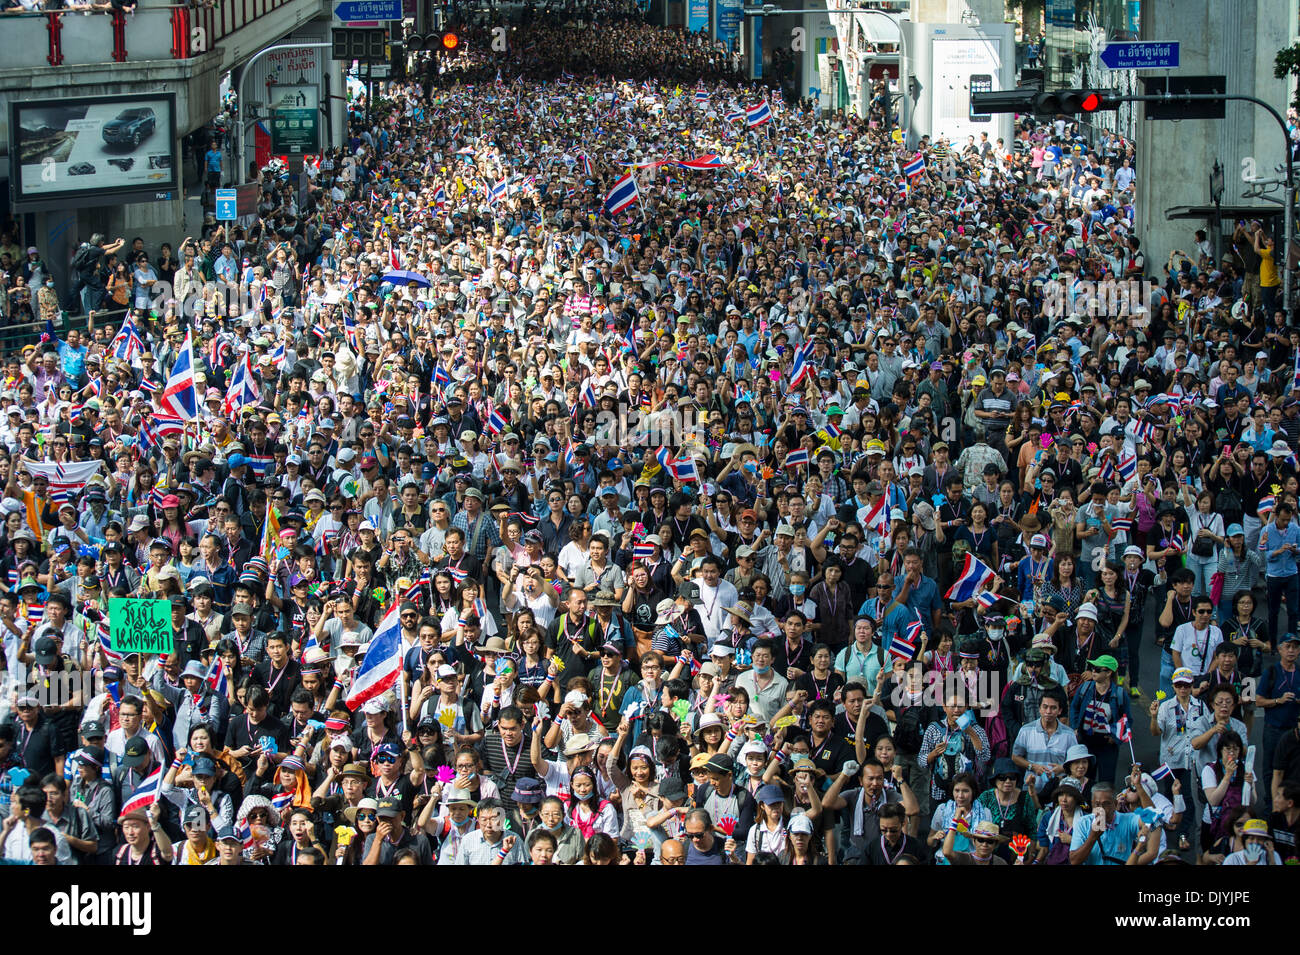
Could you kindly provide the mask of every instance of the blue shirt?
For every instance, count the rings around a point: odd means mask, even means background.
[[[59,339],[56,343],[61,360],[65,378],[71,382],[80,382],[85,369],[85,359],[89,351],[85,345],[74,347]]]
[[[1132,851],[1139,834],[1139,819],[1136,813],[1117,813],[1113,822],[1094,844],[1083,864],[1088,865],[1124,865]],[[1094,817],[1089,813],[1081,813],[1076,816],[1070,847],[1072,852],[1083,847],[1091,833]]]
[[[1300,526],[1293,519],[1283,531],[1274,524],[1266,525],[1261,531],[1259,546],[1266,559],[1266,575],[1270,577],[1284,578],[1297,574],[1297,554],[1292,551],[1283,551],[1275,556],[1274,551],[1288,543],[1300,548]]]
[[[1296,698],[1289,703],[1274,705],[1264,710],[1265,724],[1271,727],[1285,729],[1295,726],[1300,716],[1300,667],[1293,668],[1289,673],[1283,670],[1280,663],[1275,662],[1267,668],[1258,680],[1256,696],[1274,699],[1281,698],[1288,691],[1296,694]]]
[[[903,604],[909,611],[907,616],[909,624],[919,614],[928,635],[933,625],[933,615],[941,606],[937,583],[932,579],[922,575],[919,584],[909,592],[907,599]],[[894,596],[896,599],[902,591],[904,578],[900,577],[899,583],[895,585]],[[885,619],[887,624],[897,610]]]

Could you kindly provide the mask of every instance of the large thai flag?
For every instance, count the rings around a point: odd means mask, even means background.
[[[364,661],[357,673],[345,702],[349,710],[355,711],[367,701],[382,694],[392,687],[401,671],[402,645],[399,612],[401,603],[394,603],[380,623],[377,633],[370,643]]]
[[[188,421],[197,417],[197,396],[195,388],[194,373],[195,368],[191,332],[187,330],[184,344],[173,367],[164,389],[158,400],[159,407],[163,412]]]
[[[163,767],[158,767],[150,774],[124,803],[119,816],[136,811],[145,811],[157,801],[159,797],[160,784],[163,777]]]
[[[721,168],[725,166],[725,163],[721,156],[714,154],[705,154],[695,158],[684,160],[674,160],[673,164],[684,168],[701,170]]]
[[[771,111],[768,103],[765,98],[760,104],[746,108],[746,117],[747,125],[751,128],[756,127],[770,121],[772,117]]]
[[[616,181],[605,201],[605,208],[611,216],[616,215],[633,205],[638,199],[639,195],[635,179],[631,173],[627,173]]]
[[[996,575],[992,569],[968,552],[965,556],[964,566],[961,574],[945,594],[945,598],[955,603],[974,599],[978,593],[989,589]]]
[[[910,179],[917,177],[923,174],[925,170],[925,162],[924,157],[920,154],[918,154],[904,166],[903,171],[906,176]]]

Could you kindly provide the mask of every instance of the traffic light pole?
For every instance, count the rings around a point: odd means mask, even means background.
[[[1170,104],[1185,102],[1211,102],[1240,101],[1252,103],[1266,110],[1276,121],[1282,133],[1286,166],[1286,178],[1284,190],[1284,217],[1280,264],[1278,260],[1278,246],[1274,246],[1274,263],[1280,274],[1283,288],[1283,309],[1288,324],[1294,324],[1292,309],[1292,274],[1290,248],[1294,224],[1294,210],[1296,199],[1296,184],[1290,135],[1285,120],[1272,105],[1259,98],[1242,94],[1214,93],[1181,93],[1114,95],[1106,91],[1107,100],[1113,102],[1144,102]]]
[[[1119,94],[1112,90],[1095,89],[1071,89],[1047,92],[1031,89],[1005,90],[971,95],[972,107],[979,107],[984,112],[1009,112],[1041,116],[1065,114],[1073,115],[1111,110],[1123,103],[1153,103],[1167,106],[1203,102],[1239,101],[1252,103],[1266,110],[1278,124],[1283,136],[1286,171],[1282,255],[1281,263],[1277,263],[1277,243],[1274,247],[1274,264],[1280,273],[1283,286],[1283,309],[1289,324],[1294,324],[1292,312],[1292,271],[1290,257],[1290,246],[1295,224],[1296,183],[1290,136],[1284,119],[1272,105],[1254,96],[1214,92],[1207,93],[1169,92],[1154,94]]]

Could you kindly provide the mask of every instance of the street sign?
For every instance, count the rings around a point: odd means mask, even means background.
[[[1101,51],[1100,58],[1103,64],[1110,69],[1171,69],[1179,67],[1180,53],[1180,42],[1140,42],[1111,42]]]
[[[238,218],[237,207],[237,189],[231,188],[229,189],[219,189],[215,190],[216,217],[218,221],[234,221]]]
[[[300,155],[317,153],[320,149],[319,126],[319,88],[311,85],[272,85],[270,89],[271,131],[272,154]]]
[[[402,9],[402,0],[345,0],[337,5],[334,12],[336,18],[344,22],[401,20],[403,16]]]

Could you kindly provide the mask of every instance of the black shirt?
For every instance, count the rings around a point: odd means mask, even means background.
[[[37,782],[45,776],[55,771],[55,759],[59,752],[57,728],[52,720],[42,712],[33,728],[29,731],[16,714],[12,718],[14,733],[14,755],[35,778]]]

